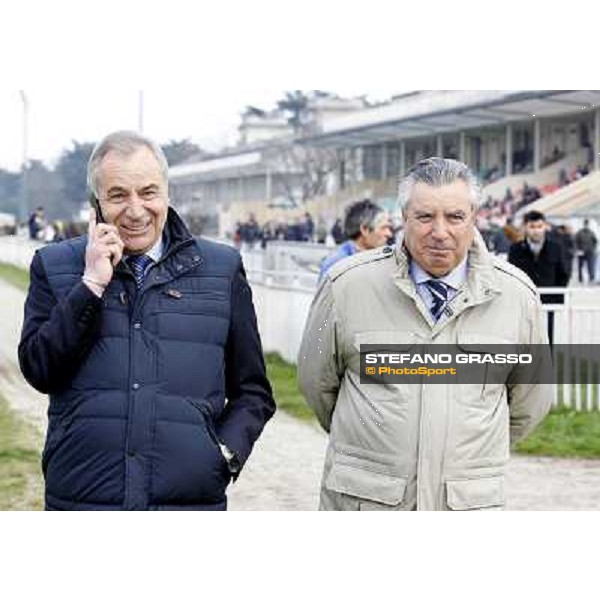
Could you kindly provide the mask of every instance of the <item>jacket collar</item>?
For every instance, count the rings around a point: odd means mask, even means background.
[[[185,224],[173,207],[169,206],[165,225],[162,232],[163,240],[163,249],[162,256],[157,267],[167,268],[168,276],[174,277],[202,263],[197,247],[191,252],[185,252],[179,253],[179,249],[185,249],[193,243],[194,238]],[[129,273],[130,271],[126,264],[122,259],[117,267],[117,271]],[[174,261],[169,260],[175,252],[178,252],[178,258],[176,264],[170,264]],[[160,277],[162,273],[158,273]]]
[[[500,288],[495,271],[492,256],[487,249],[484,241],[479,231],[475,230],[473,242],[469,250],[467,262],[468,267],[467,274],[466,290],[470,296],[468,305],[478,304],[491,299],[493,295],[500,293]],[[397,267],[394,277],[394,283],[401,291],[416,299],[416,291],[410,275],[410,257],[404,244],[403,236],[401,236],[396,247],[395,252]]]

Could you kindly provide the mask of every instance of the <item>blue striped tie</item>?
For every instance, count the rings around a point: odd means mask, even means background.
[[[435,279],[431,279],[425,282],[432,296],[433,302],[432,306],[430,307],[430,311],[434,319],[437,321],[442,314],[442,310],[448,299],[448,286],[443,282]]]
[[[145,255],[136,255],[132,256],[128,259],[128,263],[134,275],[137,289],[139,289],[142,287],[145,277],[146,269],[149,264],[153,262],[149,256]]]

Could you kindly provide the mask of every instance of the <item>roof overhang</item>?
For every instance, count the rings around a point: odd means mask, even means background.
[[[584,112],[600,106],[600,90],[538,90],[534,91],[497,91],[467,92],[452,94],[432,102],[419,102],[417,95],[413,97],[409,106],[398,103],[375,108],[334,120],[319,134],[302,138],[301,143],[320,146],[348,147],[430,136],[446,133],[485,128],[534,119],[560,116],[571,113]]]

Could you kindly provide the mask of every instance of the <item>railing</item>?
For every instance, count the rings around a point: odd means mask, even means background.
[[[28,269],[34,254],[35,250],[43,246],[43,243],[34,241],[17,236],[0,236],[0,262],[9,263],[24,269]]]
[[[545,312],[554,314],[554,345],[585,345],[600,344],[600,288],[592,287],[574,287],[572,288],[540,288],[540,293],[562,295],[564,299],[564,304],[544,304],[543,308]],[[585,357],[572,357],[567,362],[560,352],[556,350],[554,358],[559,362],[559,371],[567,382],[558,385],[556,402],[557,406],[565,406],[578,411],[585,410],[600,411],[600,385],[592,381],[591,368],[600,368],[600,365],[595,365]],[[587,381],[583,381],[583,377],[574,377],[575,373],[580,373],[584,370]],[[579,383],[567,383],[575,379]]]
[[[316,290],[316,276],[298,271],[284,272],[270,271],[248,270],[248,278],[252,288],[257,320],[263,346],[264,352],[277,352],[288,362],[295,364],[309,310]]]

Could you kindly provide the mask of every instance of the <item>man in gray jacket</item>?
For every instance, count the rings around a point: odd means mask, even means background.
[[[548,344],[540,301],[535,286],[522,271],[489,254],[473,223],[482,191],[467,165],[450,159],[432,158],[417,163],[400,185],[399,199],[404,222],[404,237],[395,249],[387,247],[363,252],[333,267],[321,283],[311,309],[299,355],[299,386],[330,438],[325,461],[320,508],[324,510],[453,510],[501,508],[505,505],[504,473],[511,445],[534,428],[550,408],[554,391],[552,385],[535,383],[514,384],[489,378],[483,383],[360,383],[360,349],[363,344],[391,344],[408,351],[418,345],[452,344],[475,352],[503,344]]]

